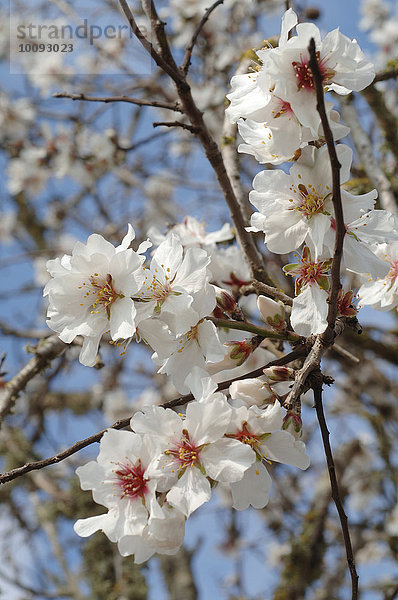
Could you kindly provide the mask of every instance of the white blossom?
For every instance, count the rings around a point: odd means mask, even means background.
[[[142,265],[145,258],[128,247],[135,236],[133,228],[129,224],[128,233],[117,248],[98,234],[91,235],[85,244],[77,242],[71,255],[64,255],[62,259],[48,260],[47,268],[52,278],[45,287],[43,294],[49,296],[49,303],[47,325],[59,334],[60,339],[67,343],[71,343],[80,334],[84,339],[79,359],[81,363],[87,366],[94,366],[100,340],[104,332],[109,332],[113,341],[132,338],[136,329],[135,321],[136,311],[132,297],[138,292],[144,281]],[[147,249],[145,245],[138,250]]]

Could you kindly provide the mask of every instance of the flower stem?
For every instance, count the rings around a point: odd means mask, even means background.
[[[249,332],[260,336],[264,338],[268,338],[284,340],[295,342],[299,341],[301,338],[299,335],[293,332],[284,332],[283,334],[279,333],[257,326],[252,323],[246,322],[241,322],[224,319],[210,318],[210,320],[218,327],[230,329],[235,329]]]

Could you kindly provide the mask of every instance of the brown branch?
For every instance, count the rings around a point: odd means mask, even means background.
[[[96,442],[100,441],[104,433],[110,428],[119,430],[128,427],[131,417],[119,420],[109,427],[89,437],[77,442],[65,450],[49,458],[34,462],[29,463],[11,470],[0,475],[0,485],[13,480],[29,472],[43,468],[58,463],[88,446]],[[268,363],[262,367],[244,375],[220,383],[217,387],[217,391],[221,391],[227,389],[233,382],[244,379],[259,377],[263,375],[263,369],[273,366],[281,366],[304,356],[307,351],[305,345],[300,345],[295,350],[284,356]],[[188,394],[162,404],[161,407],[166,408],[172,408],[183,405],[192,400],[194,395]]]
[[[88,96],[82,93],[76,93],[58,92],[51,95],[55,98],[68,98],[74,101],[102,102],[105,103],[122,102],[129,103],[140,106],[149,106],[151,107],[169,109],[181,113],[183,112],[181,107],[177,102],[173,103],[133,98],[124,95],[118,96],[100,97],[92,96]]]
[[[174,121],[172,122],[153,122],[152,124],[154,128],[159,126],[172,127],[178,127],[188,131],[194,134],[198,133],[198,129],[197,128],[179,121]]]
[[[169,75],[174,82],[185,114],[189,119],[191,124],[197,131],[197,136],[214,171],[230,211],[231,217],[235,225],[237,240],[248,264],[253,278],[268,284],[269,282],[261,256],[257,250],[253,238],[245,229],[246,223],[241,212],[240,207],[227,172],[218,146],[212,137],[203,119],[203,114],[198,108],[193,99],[190,87],[183,72],[179,69],[174,67],[174,61],[169,64],[159,54],[139,29],[127,4],[126,0],[118,0],[127,18],[133,32],[146,50],[151,54],[157,65]],[[166,38],[162,40],[163,48],[167,42]]]
[[[186,50],[183,61],[180,68],[184,75],[187,75],[189,68],[191,64],[191,58],[194,46],[204,26],[209,18],[211,14],[219,5],[223,4],[224,0],[216,0],[206,11],[200,22],[196,28],[194,32],[190,42]]]
[[[49,366],[50,361],[59,356],[65,351],[67,345],[59,339],[57,335],[53,335],[40,343],[35,350],[35,355],[21,370],[13,379],[6,384],[0,397],[0,426],[4,419],[11,411],[19,394],[33,377]]]
[[[166,61],[156,50],[150,41],[145,36],[139,28],[129,7],[126,0],[119,0],[119,3],[128,21],[132,31],[144,48],[151,56],[159,67],[167,74],[171,77],[174,82],[178,82],[183,81],[184,77],[183,75],[175,65],[174,61],[170,62]]]
[[[393,79],[398,78],[398,68],[394,68],[388,69],[387,67],[387,69],[376,74],[375,78],[371,84],[372,86],[376,83],[381,81],[385,81],[389,79]]]
[[[355,563],[348,525],[348,521],[340,495],[335,469],[334,461],[329,439],[330,434],[328,430],[323,409],[322,396],[322,375],[319,369],[316,373],[314,370],[311,376],[311,380],[317,416],[321,432],[331,486],[332,498],[335,504],[340,520],[346,552],[347,561],[351,577],[352,591],[352,600],[358,600],[358,575],[356,571]]]
[[[343,249],[344,237],[346,233],[343,214],[340,185],[340,172],[341,166],[338,159],[332,133],[327,116],[325,106],[323,84],[323,78],[319,66],[316,54],[315,40],[312,37],[308,48],[310,55],[309,65],[312,71],[317,100],[316,108],[319,113],[321,120],[329,154],[332,172],[332,200],[334,209],[336,226],[336,231],[334,253],[331,269],[331,283],[328,301],[329,305],[327,319],[328,326],[322,336],[322,340],[327,346],[332,344],[335,336],[334,328],[337,316],[337,303],[338,293],[341,286],[340,279],[340,271]]]

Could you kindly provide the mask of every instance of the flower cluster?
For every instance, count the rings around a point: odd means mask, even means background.
[[[183,542],[186,519],[204,503],[210,500],[213,488],[219,483],[229,487],[234,509],[243,510],[250,506],[261,508],[267,504],[272,481],[265,464],[275,461],[306,469],[310,463],[303,443],[286,431],[280,431],[285,413],[278,400],[262,409],[255,405],[231,407],[223,393],[215,393],[215,386],[197,380],[193,387],[196,399],[188,405],[185,416],[157,406],[150,406],[135,414],[130,423],[132,431],[117,431],[110,428],[102,437],[98,458],[77,469],[82,489],[92,490],[93,500],[109,509],[107,513],[76,521],[75,531],[84,538],[101,529],[111,541],[116,542],[122,556],[134,555],[137,563],[145,561],[156,552],[162,554],[175,554]]]
[[[296,293],[292,308],[291,321],[294,331],[303,336],[322,333],[326,327],[327,301],[329,284],[328,277],[334,250],[336,224],[332,196],[332,172],[327,148],[324,143],[321,121],[316,106],[316,95],[314,79],[309,64],[309,41],[313,37],[324,90],[343,94],[364,89],[374,79],[374,68],[365,58],[357,43],[335,30],[322,39],[316,26],[312,24],[297,24],[297,16],[290,8],[283,17],[278,47],[259,50],[256,54],[260,63],[253,73],[235,76],[232,80],[232,91],[228,96],[230,104],[226,111],[230,119],[238,122],[239,132],[247,144],[240,145],[239,150],[253,155],[261,163],[279,164],[285,161],[294,161],[288,173],[277,169],[260,171],[254,178],[250,201],[257,210],[252,216],[249,231],[264,232],[268,250],[283,255],[303,247],[301,263],[284,267],[285,273],[297,276]],[[373,281],[395,280],[384,257],[386,244],[398,239],[397,220],[391,213],[373,208],[378,194],[375,190],[356,197],[343,188],[341,194],[345,228],[343,256],[346,269],[355,273],[364,274]],[[336,149],[341,168],[340,176],[342,185],[349,180],[352,152],[349,147],[341,144]],[[340,124],[331,103],[326,103],[327,115],[335,140],[345,136],[350,130]],[[360,302],[378,304],[362,286]],[[297,35],[289,35],[295,26]]]
[[[81,336],[80,362],[88,366],[95,366],[101,337],[108,336],[111,344],[126,347],[133,338],[148,345],[159,372],[167,375],[179,393],[193,393],[194,400],[187,406],[185,416],[156,405],[145,407],[130,420],[131,431],[107,430],[102,439],[98,458],[77,470],[83,490],[92,490],[94,500],[108,509],[107,513],[77,521],[75,531],[85,537],[100,529],[117,545],[122,556],[133,555],[139,564],[155,553],[174,554],[183,543],[186,518],[211,498],[212,490],[219,484],[229,491],[233,508],[265,507],[272,482],[266,465],[276,460],[305,470],[309,464],[301,437],[301,418],[293,411],[286,414],[282,405],[296,372],[290,366],[265,367],[262,378],[233,381],[228,396],[216,391],[213,375],[239,366],[255,356],[266,337],[302,343],[302,337],[323,333],[327,323],[329,280],[335,241],[336,219],[332,197],[332,169],[316,104],[315,85],[309,62],[308,43],[313,37],[324,90],[344,94],[365,88],[374,78],[373,68],[356,43],[335,30],[322,39],[315,25],[299,24],[291,8],[283,16],[279,46],[257,51],[258,67],[253,73],[233,77],[227,116],[236,123],[245,142],[238,149],[254,156],[261,163],[294,162],[289,170],[269,169],[256,174],[249,198],[255,209],[248,231],[263,232],[269,252],[283,254],[298,251],[299,259],[284,266],[284,274],[296,277],[291,313],[283,304],[259,295],[253,324],[246,314],[255,312],[240,297],[251,282],[242,255],[233,241],[233,232],[229,224],[210,234],[194,217],[187,217],[164,235],[154,226],[148,231],[149,240],[132,249],[135,234],[132,225],[117,248],[96,233],[84,243],[76,243],[71,254],[46,263],[51,277],[43,292],[49,298],[48,324],[67,344]],[[377,190],[355,196],[341,189],[345,230],[343,258],[346,269],[367,279],[359,291],[360,302],[385,310],[398,303],[398,239],[395,216],[374,208]],[[336,146],[343,186],[349,179],[353,151],[343,144]],[[335,140],[349,133],[329,101],[325,107]],[[338,315],[352,318],[358,310],[352,306],[353,291],[339,291]]]

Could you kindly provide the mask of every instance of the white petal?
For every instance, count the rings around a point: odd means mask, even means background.
[[[211,491],[210,484],[206,477],[196,467],[188,467],[185,471],[183,475],[167,494],[167,501],[173,506],[179,510],[187,517],[204,503],[210,500],[211,496]]]
[[[233,508],[240,510],[244,510],[250,506],[259,509],[267,505],[269,498],[269,493],[272,484],[272,480],[265,466],[260,461],[256,461],[245,473],[243,479],[235,483],[231,483],[231,491],[233,499]]]

